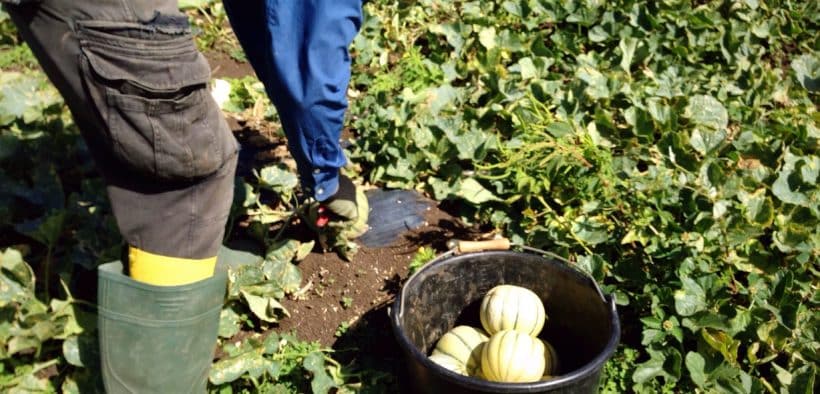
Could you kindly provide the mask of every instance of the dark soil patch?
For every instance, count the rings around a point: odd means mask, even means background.
[[[390,331],[386,313],[395,296],[408,276],[408,266],[420,246],[431,246],[429,234],[437,234],[443,238],[449,231],[441,227],[441,223],[451,223],[452,219],[444,212],[434,207],[424,216],[429,224],[406,234],[392,245],[385,248],[372,248],[362,247],[350,262],[346,262],[333,253],[312,253],[298,265],[303,275],[303,284],[311,287],[302,298],[285,300],[283,304],[290,312],[291,316],[283,320],[277,330],[285,331],[296,330],[301,339],[315,340],[326,346],[331,346],[338,349],[344,344],[349,343],[351,328],[371,327],[378,322],[379,327],[372,327],[376,331]],[[374,312],[385,316],[376,316]]]

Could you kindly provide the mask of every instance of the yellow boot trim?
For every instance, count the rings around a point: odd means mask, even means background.
[[[158,255],[130,246],[129,251],[129,276],[134,280],[157,286],[171,286],[188,284],[212,277],[214,273],[217,257],[201,259],[190,259]]]

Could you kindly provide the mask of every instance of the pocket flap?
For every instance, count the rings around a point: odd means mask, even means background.
[[[115,36],[107,34],[105,39],[100,39],[96,33],[81,40],[82,51],[93,71],[103,79],[111,81],[126,81],[149,91],[162,92],[173,92],[186,87],[208,83],[210,76],[210,66],[202,54],[198,52],[190,35],[175,36],[171,39],[149,40]]]

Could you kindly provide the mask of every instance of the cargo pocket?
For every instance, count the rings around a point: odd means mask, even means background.
[[[187,26],[177,24],[162,26],[122,22],[86,21],[76,23],[81,46],[81,64],[85,86],[97,111],[107,127],[107,135],[114,156],[124,165],[138,174],[162,180],[177,181],[197,179],[215,172],[237,146],[219,109],[209,94],[210,69],[206,60],[197,50]]]

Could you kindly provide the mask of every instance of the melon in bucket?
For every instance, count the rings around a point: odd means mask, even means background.
[[[620,326],[613,299],[603,294],[591,278],[560,261],[532,253],[505,251],[493,251],[441,257],[428,264],[409,279],[396,299],[390,316],[394,333],[407,361],[407,373],[402,386],[412,393],[596,393],[602,366],[615,350],[620,336]],[[560,358],[560,368],[551,380],[527,383],[509,383],[493,382],[457,374],[435,364],[427,358],[441,336],[454,327],[461,325],[480,327],[479,310],[483,297],[491,288],[503,284],[510,284],[530,289],[540,297],[550,318],[538,337],[551,342]]]

